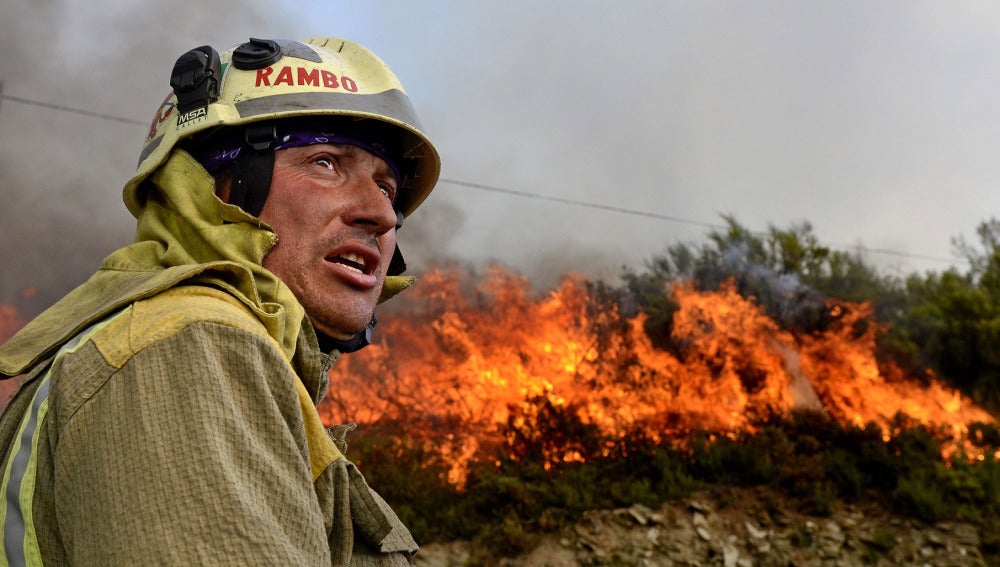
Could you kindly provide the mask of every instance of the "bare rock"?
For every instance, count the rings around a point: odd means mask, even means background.
[[[833,510],[829,517],[815,518],[802,513],[776,493],[760,488],[742,491],[704,492],[685,502],[667,502],[655,511],[639,504],[616,510],[597,510],[586,512],[578,523],[556,534],[544,534],[538,547],[520,557],[485,562],[506,567],[568,567],[572,565],[675,566],[784,567],[791,565],[849,567],[905,565],[943,567],[979,567],[987,565],[979,548],[981,535],[975,525],[955,521],[926,526],[910,518],[895,517],[871,503],[846,505]],[[456,567],[481,563],[469,543],[426,544],[415,559],[417,567]]]

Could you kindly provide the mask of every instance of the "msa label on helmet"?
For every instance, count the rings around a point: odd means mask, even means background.
[[[206,117],[208,113],[207,105],[203,107],[189,111],[178,116],[177,127],[180,128],[186,124],[199,118]]]
[[[283,66],[275,73],[275,67],[268,67],[256,70],[256,76],[255,87],[268,87],[284,85],[291,86],[302,86],[323,87],[330,89],[344,90],[352,93],[358,91],[358,86],[353,79],[345,75],[338,76],[329,70],[304,67]]]

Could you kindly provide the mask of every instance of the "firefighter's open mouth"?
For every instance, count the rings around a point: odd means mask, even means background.
[[[354,272],[362,274],[370,274],[373,270],[372,262],[368,259],[358,254],[350,252],[327,257],[326,260],[329,262],[338,264]]]

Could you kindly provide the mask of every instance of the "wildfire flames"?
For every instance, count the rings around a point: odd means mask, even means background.
[[[830,305],[835,320],[820,333],[795,335],[779,327],[754,302],[739,295],[731,286],[709,293],[681,284],[673,286],[671,299],[679,306],[673,317],[669,351],[654,348],[644,330],[644,315],[623,319],[612,303],[594,301],[582,279],[568,275],[557,289],[538,299],[531,298],[526,278],[494,267],[477,286],[454,272],[438,270],[425,275],[407,300],[405,316],[397,314],[381,322],[382,342],[340,360],[331,372],[331,391],[320,410],[329,423],[352,421],[398,425],[409,436],[429,442],[453,464],[451,480],[461,484],[467,460],[484,457],[501,445],[509,423],[523,427],[540,398],[555,407],[571,408],[583,423],[597,427],[610,442],[638,429],[654,440],[679,439],[695,429],[726,434],[751,427],[755,419],[794,409],[822,410],[843,424],[878,423],[885,430],[899,411],[922,424],[948,428],[957,443],[968,430],[968,423],[993,421],[993,417],[929,376],[919,381],[894,367],[880,368],[874,356],[877,327],[870,321],[871,309],[865,304]],[[553,450],[549,462],[580,460],[571,443]]]
[[[621,317],[614,302],[598,300],[581,277],[567,276],[558,288],[539,298],[533,297],[526,277],[493,267],[476,283],[454,271],[436,270],[424,275],[415,290],[394,301],[401,306],[379,326],[381,341],[338,362],[331,372],[331,390],[319,410],[328,424],[350,421],[391,427],[431,446],[452,466],[450,480],[461,485],[469,459],[492,458],[512,427],[534,429],[544,417],[537,409],[543,405],[570,411],[584,424],[599,430],[609,447],[624,436],[639,431],[651,440],[681,440],[695,430],[724,435],[751,429],[756,421],[797,408],[824,412],[841,423],[859,425],[875,422],[887,432],[900,412],[918,423],[947,431],[954,441],[944,451],[954,452],[973,422],[994,422],[993,417],[930,375],[919,378],[907,376],[895,366],[879,366],[874,353],[878,329],[867,304],[829,304],[833,319],[821,332],[794,334],[780,327],[753,301],[740,296],[731,285],[706,293],[686,284],[673,284],[669,297],[675,304],[668,350],[654,347],[644,328],[645,316]],[[545,456],[551,463],[583,459],[566,431]],[[0,344],[25,323],[16,308],[0,301]]]

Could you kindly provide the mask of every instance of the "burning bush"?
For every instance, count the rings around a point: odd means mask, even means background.
[[[607,457],[623,439],[638,434],[655,442],[671,439],[682,444],[693,430],[729,437],[756,430],[757,424],[798,409],[827,414],[843,425],[877,424],[887,431],[898,413],[930,427],[945,427],[950,432],[945,452],[953,453],[973,422],[991,422],[993,417],[929,375],[917,379],[877,360],[875,339],[879,329],[867,304],[827,302],[830,317],[822,330],[795,334],[779,325],[752,299],[739,295],[734,284],[723,283],[718,290],[704,291],[687,282],[674,282],[669,290],[673,311],[667,349],[656,348],[645,330],[645,315],[623,316],[618,304],[579,277],[568,276],[556,290],[533,299],[526,278],[494,266],[478,283],[456,271],[435,270],[425,276],[401,314],[384,322],[385,338],[365,351],[346,357],[332,371],[330,396],[322,408],[327,420],[399,425],[395,433],[433,445],[450,465],[449,479],[461,486],[470,461],[493,462],[502,449],[510,459],[540,459],[548,466]]]

